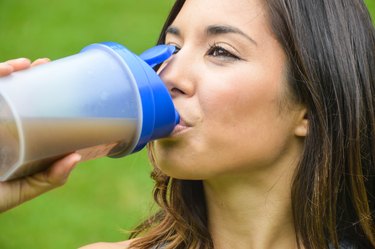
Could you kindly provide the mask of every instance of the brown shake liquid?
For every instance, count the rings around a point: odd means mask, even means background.
[[[23,135],[17,131],[15,122],[5,121],[0,122],[0,174],[3,175],[8,169],[14,165],[20,156],[20,152],[18,148],[21,146],[20,139],[24,138],[24,161],[19,163],[18,169],[11,178],[32,174],[48,167],[55,161],[72,152],[77,152],[81,154],[83,161],[108,155],[113,155],[126,151],[134,139],[137,132],[137,123],[135,119],[112,118],[80,118],[29,118],[23,119],[21,123]]]

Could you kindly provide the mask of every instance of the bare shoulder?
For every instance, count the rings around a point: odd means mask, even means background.
[[[119,242],[102,242],[96,243],[81,247],[78,249],[128,249],[130,245],[134,240],[133,238],[132,240],[130,240]]]

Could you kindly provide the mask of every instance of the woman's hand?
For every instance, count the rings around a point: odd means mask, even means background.
[[[65,183],[69,175],[75,166],[81,158],[80,154],[73,153],[60,160],[56,162],[50,167],[46,170],[33,175],[18,179],[7,182],[0,182],[0,213],[17,206],[22,203],[46,192],[62,185]]]
[[[13,72],[30,68],[30,67],[46,63],[50,61],[48,58],[44,58],[38,59],[31,63],[31,61],[29,59],[25,58],[19,58],[17,59],[9,60],[0,64],[0,77],[6,76],[12,73]]]
[[[48,191],[64,184],[72,170],[82,157],[78,153],[73,153],[56,162],[46,170],[33,175],[7,182],[0,182],[0,212],[3,212]],[[13,72],[30,68],[30,67],[46,63],[50,60],[48,59],[38,59],[32,63],[29,59],[23,58],[10,60],[0,64],[0,77],[7,76]]]

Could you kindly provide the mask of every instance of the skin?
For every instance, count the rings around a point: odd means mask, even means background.
[[[296,248],[295,234],[291,212],[290,194],[292,177],[303,149],[303,139],[307,132],[308,124],[305,107],[293,102],[287,86],[286,63],[287,59],[281,47],[270,30],[265,8],[261,0],[188,0],[167,33],[166,43],[174,45],[180,50],[169,60],[163,64],[159,73],[171,93],[175,105],[182,119],[170,137],[156,141],[155,148],[157,165],[165,173],[178,179],[198,179],[203,181],[207,202],[209,227],[216,249],[232,248],[271,249],[289,249]],[[115,243],[97,243],[82,248],[128,248],[130,241]],[[74,161],[71,157],[69,163],[52,167],[63,169],[70,173]]]
[[[134,239],[133,240],[129,240],[121,242],[109,243],[111,242],[101,242],[85,246],[84,246],[78,249],[125,249],[129,248],[130,245]]]

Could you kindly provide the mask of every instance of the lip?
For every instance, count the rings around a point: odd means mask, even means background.
[[[184,132],[185,132],[191,128],[192,126],[188,123],[182,118],[180,116],[180,121],[175,127],[171,134],[171,136],[175,136]]]

